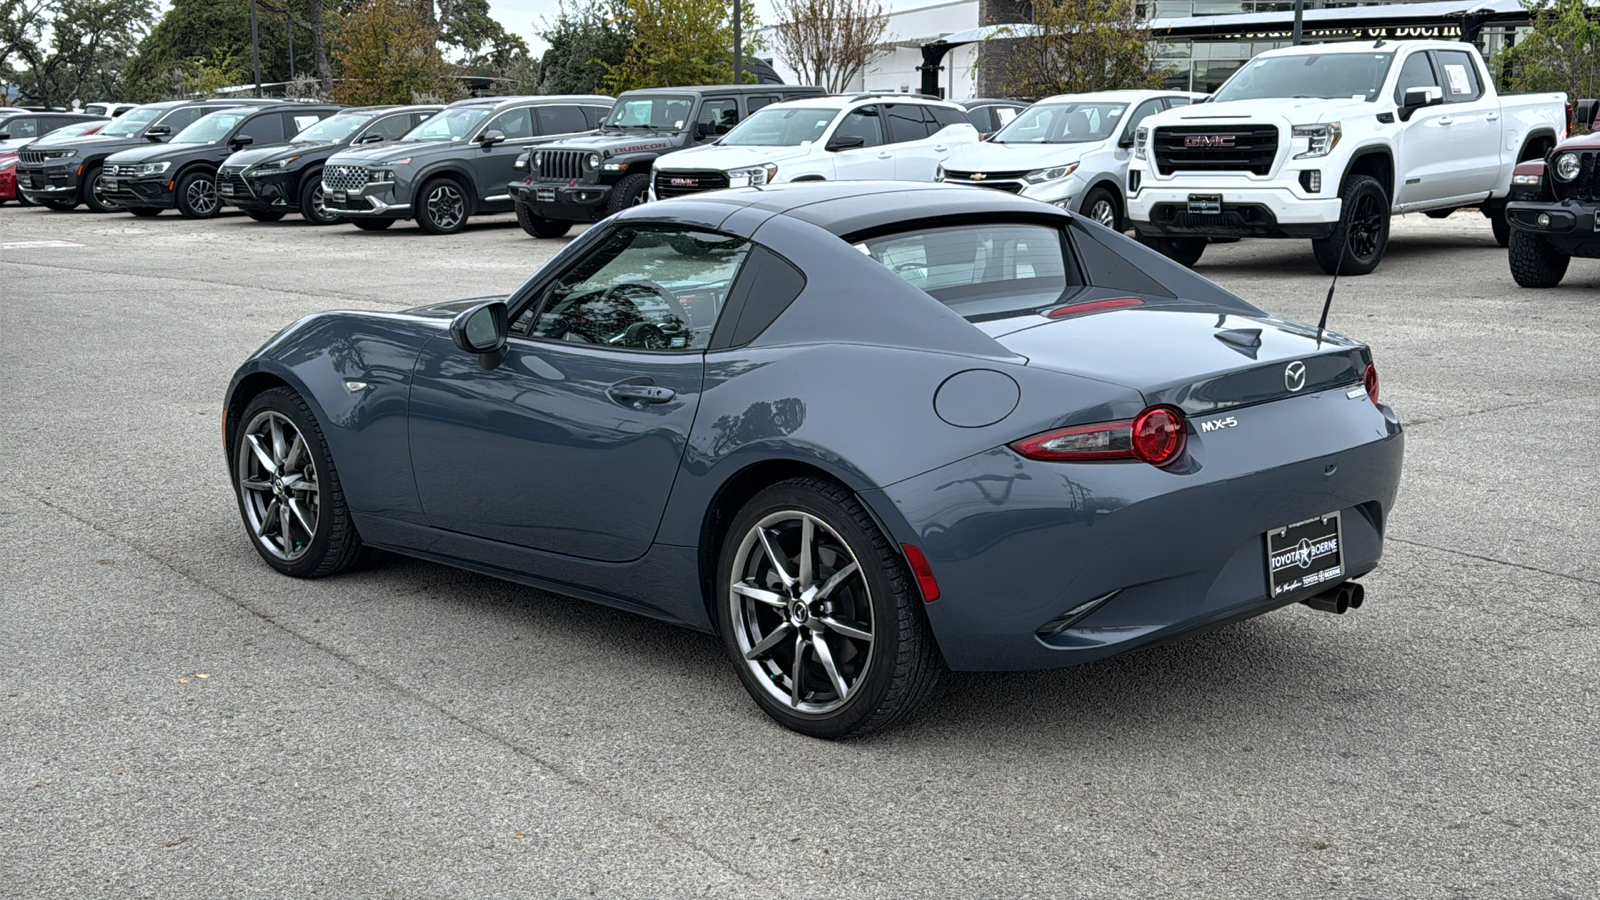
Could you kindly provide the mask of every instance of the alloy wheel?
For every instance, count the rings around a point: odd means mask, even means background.
[[[238,443],[235,473],[248,524],[259,545],[274,557],[286,561],[297,560],[306,553],[316,535],[321,513],[321,494],[315,466],[305,437],[287,416],[272,410],[262,410],[247,424]]]
[[[1100,224],[1114,229],[1116,225],[1116,211],[1114,205],[1108,200],[1098,200],[1089,208],[1089,217]]]
[[[117,211],[123,209],[120,204],[106,195],[101,173],[97,170],[96,174],[91,186],[91,190],[95,204],[105,211]]]
[[[794,509],[766,515],[743,536],[730,575],[729,610],[739,653],[759,684],[775,699],[801,714],[824,715],[842,707],[854,694],[868,672],[874,650],[874,629],[870,592],[856,554],[832,527],[816,516]]]
[[[1372,193],[1362,193],[1357,199],[1347,230],[1349,250],[1354,257],[1363,260],[1370,259],[1377,251],[1382,228],[1382,212],[1377,199]]]
[[[439,228],[447,230],[456,228],[463,222],[465,210],[464,197],[454,185],[446,183],[438,185],[430,192],[426,200],[426,206],[431,219]]]
[[[335,217],[334,213],[330,212],[325,205],[324,200],[324,189],[319,183],[313,187],[312,194],[312,205],[318,219],[331,219]]]
[[[218,204],[218,197],[214,181],[204,177],[191,180],[185,192],[185,198],[190,208],[200,215],[209,215],[216,211]]]

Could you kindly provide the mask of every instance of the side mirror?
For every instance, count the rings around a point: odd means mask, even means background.
[[[695,140],[704,140],[713,136],[714,132],[714,128],[713,123],[702,121],[698,121],[694,124],[693,133]]]
[[[159,142],[164,140],[172,134],[171,127],[163,125],[157,125],[148,129],[144,132],[144,136],[149,140]]]
[[[384,135],[376,133],[369,133],[359,138],[355,143],[358,144],[370,144],[385,141]]]
[[[496,144],[507,140],[506,135],[501,131],[496,129],[487,131],[478,137],[478,142],[485,148],[489,148]]]
[[[1122,135],[1117,144],[1118,147],[1124,149],[1130,149],[1135,146],[1134,133],[1130,130]]]
[[[10,134],[6,132],[0,132],[0,141],[10,140]]]
[[[1409,120],[1416,110],[1443,103],[1443,96],[1442,89],[1436,86],[1426,86],[1410,88],[1405,91],[1399,111],[1399,118],[1403,121]]]
[[[464,352],[477,355],[481,367],[489,371],[498,367],[505,357],[508,331],[508,310],[505,301],[495,300],[476,305],[458,314],[450,323],[449,332],[453,343]]]
[[[841,136],[837,135],[828,142],[825,149],[830,152],[836,152],[844,150],[861,148],[865,146],[865,138],[859,135],[847,135]]]
[[[237,135],[229,144],[236,150],[248,146],[253,145],[254,141],[253,137],[249,135]]]

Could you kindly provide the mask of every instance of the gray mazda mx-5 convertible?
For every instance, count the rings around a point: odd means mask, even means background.
[[[1121,235],[1052,207],[995,190],[848,181],[722,191],[632,208],[589,229],[509,296],[448,302],[395,313],[331,312],[305,318],[275,336],[240,368],[227,390],[223,437],[244,523],[260,556],[283,574],[307,578],[340,572],[370,545],[570,594],[721,635],[739,677],[765,713],[796,731],[831,739],[877,730],[919,704],[940,669],[1032,669],[1079,664],[1297,603],[1339,612],[1362,601],[1357,578],[1376,567],[1401,472],[1403,437],[1363,343],[1269,315]]]

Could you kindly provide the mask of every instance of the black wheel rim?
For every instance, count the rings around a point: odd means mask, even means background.
[[[1369,260],[1376,255],[1383,228],[1383,213],[1378,198],[1370,192],[1364,192],[1356,198],[1347,230],[1347,240],[1349,251],[1354,258],[1364,261]]]

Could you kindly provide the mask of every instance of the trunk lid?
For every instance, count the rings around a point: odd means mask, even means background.
[[[1195,415],[1336,388],[1361,384],[1368,360],[1365,346],[1342,336],[1326,332],[1319,345],[1315,327],[1266,315],[1253,316],[1229,310],[1135,307],[1060,319],[991,336],[1008,349],[1027,358],[1030,366],[1070,373],[1138,390],[1150,405],[1168,404]]]

